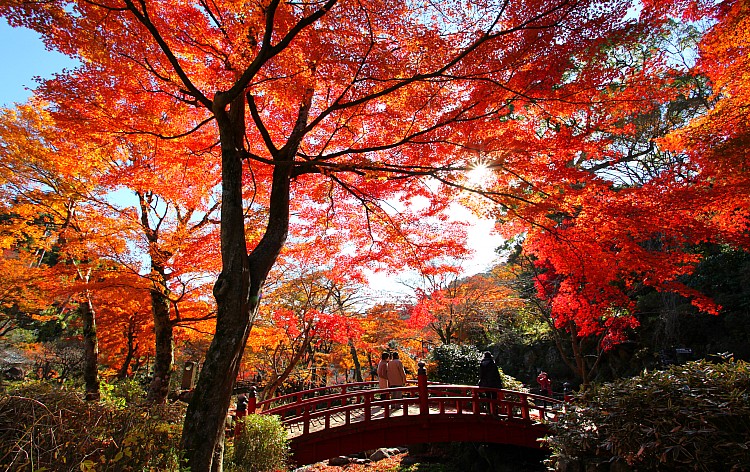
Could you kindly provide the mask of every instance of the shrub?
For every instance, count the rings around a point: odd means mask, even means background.
[[[134,379],[123,379],[110,382],[102,381],[100,385],[101,397],[104,402],[120,409],[125,408],[129,405],[135,404],[144,400],[146,393],[142,385]]]
[[[0,470],[68,470],[85,471],[154,470],[173,471],[179,469],[179,441],[184,413],[180,407],[170,406],[121,408],[108,403],[84,402],[80,392],[65,390],[43,382],[25,383],[7,393],[0,402]]]
[[[469,345],[444,344],[432,349],[431,356],[432,362],[428,364],[428,380],[449,384],[466,385],[477,385],[479,378],[479,366],[482,356],[476,347]],[[521,382],[511,376],[506,374],[498,367],[503,383],[504,389],[528,392]]]
[[[289,447],[286,430],[277,416],[251,414],[239,420],[239,430],[234,439],[233,451],[229,455],[231,459],[228,470],[256,472],[266,472],[282,470],[286,470],[289,451]]]
[[[732,362],[716,365],[704,360],[671,367],[667,370],[648,373],[633,378],[593,387],[575,400],[576,405],[553,426],[553,436],[547,440],[553,451],[553,462],[568,462],[576,460],[626,463],[634,470],[714,470],[739,471],[750,462],[750,368],[746,362]]]
[[[444,344],[434,348],[431,352],[432,363],[430,363],[430,369],[429,374],[430,380],[436,381],[448,384],[469,385],[476,385],[479,378],[479,367],[480,353],[474,346],[466,345]]]

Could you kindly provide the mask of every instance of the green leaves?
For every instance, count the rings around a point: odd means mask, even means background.
[[[693,470],[731,470],[734,465],[750,463],[750,453],[747,446],[750,440],[750,364],[732,361],[722,364],[712,364],[705,360],[672,367],[666,371],[645,372],[640,376],[594,387],[577,398],[576,406],[563,416],[554,429],[554,436],[548,441],[559,460],[576,457],[625,462],[635,470],[672,470],[683,468]]]

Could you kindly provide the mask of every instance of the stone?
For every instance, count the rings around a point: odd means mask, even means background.
[[[25,373],[23,369],[16,366],[8,368],[5,372],[5,379],[13,381],[20,381],[24,379]]]
[[[338,456],[338,457],[331,458],[328,462],[329,466],[345,466],[350,464],[351,463],[351,459],[347,457],[342,456]]]
[[[558,458],[555,468],[555,472],[581,472],[581,465],[580,461],[568,458],[564,458],[560,457],[562,458]]]
[[[387,449],[383,448],[377,450],[371,455],[369,459],[374,462],[376,462],[390,457],[392,455],[390,454],[389,454]]]

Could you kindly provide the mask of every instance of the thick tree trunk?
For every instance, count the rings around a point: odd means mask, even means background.
[[[190,470],[194,472],[221,472],[221,463],[215,463],[215,455],[221,452],[225,419],[230,405],[231,395],[249,332],[260,302],[261,289],[267,275],[276,260],[287,237],[289,222],[289,196],[292,162],[297,146],[279,151],[273,173],[268,224],[263,237],[251,254],[247,254],[246,246],[242,192],[242,156],[240,152],[244,145],[244,98],[241,94],[233,103],[228,114],[221,109],[214,110],[219,128],[222,150],[222,184],[221,239],[222,271],[214,287],[214,293],[217,303],[216,330],[185,418],[182,440]],[[216,108],[221,106],[216,99]]]
[[[100,386],[98,378],[98,342],[97,337],[95,311],[87,293],[84,301],[81,305],[81,314],[83,322],[84,362],[84,368],[85,396],[86,400],[98,400],[100,397]]]
[[[155,344],[155,355],[152,379],[147,397],[150,402],[161,404],[165,403],[169,392],[169,386],[173,367],[174,357],[173,326],[170,316],[170,307],[168,298],[164,295],[158,287],[154,287],[150,291],[154,324]]]
[[[222,171],[223,185],[221,219],[221,248],[223,268],[214,287],[214,293],[217,303],[216,330],[187,411],[183,430],[182,443],[187,455],[189,468],[193,472],[206,472],[211,471],[215,460],[214,454],[221,440],[227,412],[230,404],[231,394],[250,327],[251,313],[257,306],[259,287],[251,294],[249,264],[245,243],[241,193],[242,177],[242,163],[239,155],[233,148],[231,139],[227,146],[222,142]],[[255,299],[255,307],[249,304],[251,297]]]

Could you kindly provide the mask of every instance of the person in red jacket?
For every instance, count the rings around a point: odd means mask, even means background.
[[[542,394],[546,394],[551,397],[553,396],[553,393],[550,380],[547,373],[543,371],[541,371],[537,378],[538,383]]]

